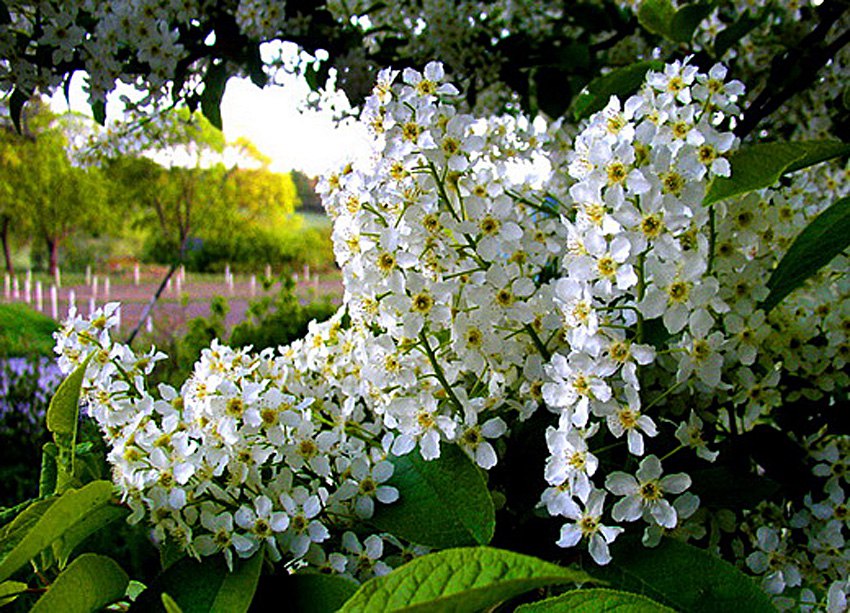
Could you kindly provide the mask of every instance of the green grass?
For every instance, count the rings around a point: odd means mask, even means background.
[[[59,328],[57,322],[21,304],[1,304],[0,309],[0,356],[12,357],[43,356],[53,356],[54,339],[51,334]]]

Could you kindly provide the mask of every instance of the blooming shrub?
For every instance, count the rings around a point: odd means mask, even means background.
[[[637,94],[622,100],[614,97],[573,136],[558,121],[548,126],[519,117],[476,118],[457,109],[457,89],[434,62],[424,72],[383,70],[361,116],[373,133],[373,157],[324,179],[320,186],[334,223],[334,248],[345,282],[345,305],[336,315],[287,347],[255,353],[211,344],[181,388],[146,389],[145,379],[163,355],[153,350],[141,355],[109,339],[118,306],[113,303],[87,320],[73,314],[56,338],[64,372],[88,363],[81,396],[109,442],[113,478],[133,512],[131,521],[149,520],[158,540],[170,539],[194,556],[249,557],[262,548],[273,561],[304,563],[361,580],[387,572],[412,550],[386,532],[364,530],[379,508],[397,502],[393,459],[414,453],[435,461],[447,444],[457,444],[481,469],[492,470],[512,443],[509,433],[536,414],[549,422],[536,444],[548,449],[539,504],[562,528],[556,544],[567,549],[584,542],[597,565],[612,561],[611,543],[637,523],[650,548],[665,534],[709,542],[757,575],[770,595],[792,589],[805,602],[824,592],[836,603],[847,590],[846,514],[847,438],[826,425],[794,441],[811,470],[799,499],[745,506],[721,544],[716,527],[724,507],[697,494],[694,480],[735,444],[781,421],[781,408],[799,399],[837,404],[846,388],[848,297],[845,256],[840,255],[803,289],[769,308],[769,277],[798,230],[849,189],[840,169],[821,168],[793,175],[788,183],[704,206],[715,177],[735,177],[729,161],[739,142],[730,130],[743,89],[719,64],[704,74],[686,60],[650,72]]]

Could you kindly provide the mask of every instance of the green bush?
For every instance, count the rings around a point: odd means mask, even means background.
[[[296,215],[293,225],[280,228],[252,228],[245,230],[235,229],[231,234],[206,237],[193,237],[189,239],[184,258],[187,270],[199,272],[219,272],[229,265],[233,271],[257,271],[269,264],[278,269],[293,271],[299,269],[305,264],[316,270],[324,270],[333,266],[334,260],[329,224],[304,224],[302,219]],[[146,243],[143,253],[144,260],[159,263],[169,263],[176,255],[172,246],[159,236],[151,236]]]
[[[294,282],[288,277],[281,281],[281,290],[273,296],[267,296],[251,303],[246,316],[246,320],[235,326],[230,336],[229,344],[235,347],[251,345],[255,351],[288,344],[306,335],[309,323],[314,320],[325,321],[338,309],[327,297],[321,300],[302,304],[294,292]]]
[[[235,347],[251,346],[256,351],[288,344],[305,335],[312,320],[325,321],[338,309],[328,297],[302,304],[301,300],[295,293],[295,284],[287,275],[281,278],[279,292],[250,302],[244,321],[236,325],[228,337],[226,327],[226,319],[229,309],[228,301],[220,296],[214,297],[210,304],[210,315],[194,318],[188,322],[186,333],[181,336],[158,342],[158,346],[171,357],[160,363],[154,374],[155,381],[178,385],[187,378],[203,349],[209,347],[213,339],[221,339],[229,345]]]

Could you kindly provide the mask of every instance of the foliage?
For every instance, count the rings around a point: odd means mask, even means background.
[[[220,296],[214,297],[210,303],[210,314],[205,317],[195,317],[188,322],[186,331],[166,346],[171,359],[156,370],[156,380],[177,386],[186,379],[205,348],[215,339],[227,339],[228,344],[235,347],[252,347],[255,351],[287,345],[306,334],[312,321],[321,322],[329,318],[338,309],[327,299],[304,302],[296,295],[294,281],[287,275],[282,277],[276,290],[271,294],[250,301],[245,319],[234,326],[228,333],[226,322],[229,306],[226,299]],[[270,286],[275,282],[266,278],[263,282]]]
[[[246,314],[246,319],[234,326],[228,341],[230,345],[237,347],[251,346],[255,351],[287,345],[307,334],[309,323],[313,321],[321,322],[330,318],[338,308],[327,299],[313,300],[304,304],[295,292],[295,284],[289,275],[280,279],[280,287],[274,294],[252,301]]]
[[[844,3],[584,1],[562,8],[535,2],[288,3],[284,11],[246,0],[191,18],[165,7],[134,47],[134,32],[115,31],[112,11],[137,18],[135,5],[71,6],[64,39],[47,27],[56,16],[17,5],[0,19],[23,32],[8,48],[13,121],[32,86],[54,87],[74,66],[88,65],[96,114],[119,69],[92,64],[69,40],[84,41],[148,83],[151,103],[167,95],[199,107],[214,125],[227,76],[241,68],[260,80],[256,42],[283,34],[314,52],[314,35],[325,32],[338,83],[362,103],[361,120],[372,132],[372,155],[320,180],[319,189],[333,221],[334,253],[346,283],[343,309],[284,346],[251,351],[209,342],[186,379],[153,388],[153,366],[166,358],[154,348],[141,354],[111,340],[118,305],[66,322],[57,337],[60,366],[70,377],[51,410],[55,443],[44,450],[41,499],[11,510],[0,548],[0,570],[35,564],[57,592],[80,555],[72,546],[109,517],[107,471],[134,525],[145,523],[162,550],[164,573],[141,577],[149,587],[138,601],[174,610],[233,599],[237,608],[283,595],[288,584],[301,594],[331,587],[331,606],[452,609],[573,603],[591,611],[611,606],[724,610],[743,602],[748,609],[847,608],[848,306],[845,143],[823,140],[847,133],[848,10]],[[76,441],[77,391],[103,441]],[[300,66],[317,89],[329,65],[305,60]],[[291,579],[294,568],[329,574],[327,581]],[[550,122],[520,114],[519,107],[561,118]],[[38,585],[23,569],[13,580]]]
[[[8,125],[1,129],[0,134],[14,149],[14,159],[10,154],[5,156],[6,164],[0,167],[4,174],[6,219],[14,222],[15,231],[27,230],[47,247],[50,274],[57,269],[59,247],[68,237],[82,229],[107,229],[109,222],[105,181],[97,168],[82,168],[72,165],[66,154],[65,148],[79,126],[71,117],[59,121],[41,104],[35,103],[30,105],[25,124],[25,134],[15,134]],[[6,248],[8,238],[4,228],[3,243]]]

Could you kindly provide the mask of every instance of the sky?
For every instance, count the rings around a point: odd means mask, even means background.
[[[246,79],[233,77],[228,81],[221,105],[223,127],[227,141],[231,142],[245,136],[272,160],[271,169],[278,172],[299,170],[310,176],[318,176],[338,169],[350,159],[367,153],[366,130],[351,123],[339,127],[328,112],[320,112],[301,108],[309,89],[305,81],[295,77],[287,78],[284,85],[270,85],[261,89]],[[71,110],[91,115],[83,88],[83,77],[74,76],[70,93],[70,106]],[[121,106],[117,99],[125,90],[117,89],[110,98],[107,108],[107,121],[121,113]],[[56,112],[63,112],[70,109],[64,94],[60,91],[53,96],[50,103]]]
[[[312,177],[341,167],[353,156],[361,155],[367,148],[366,134],[363,128],[352,124],[337,126],[329,113],[298,110],[309,89],[305,82],[294,81],[283,86],[270,86],[260,89],[248,80],[233,78],[227,84],[221,109],[225,135],[229,142],[243,135],[255,144],[260,151],[272,158],[272,169],[281,172],[294,169],[301,170]]]

